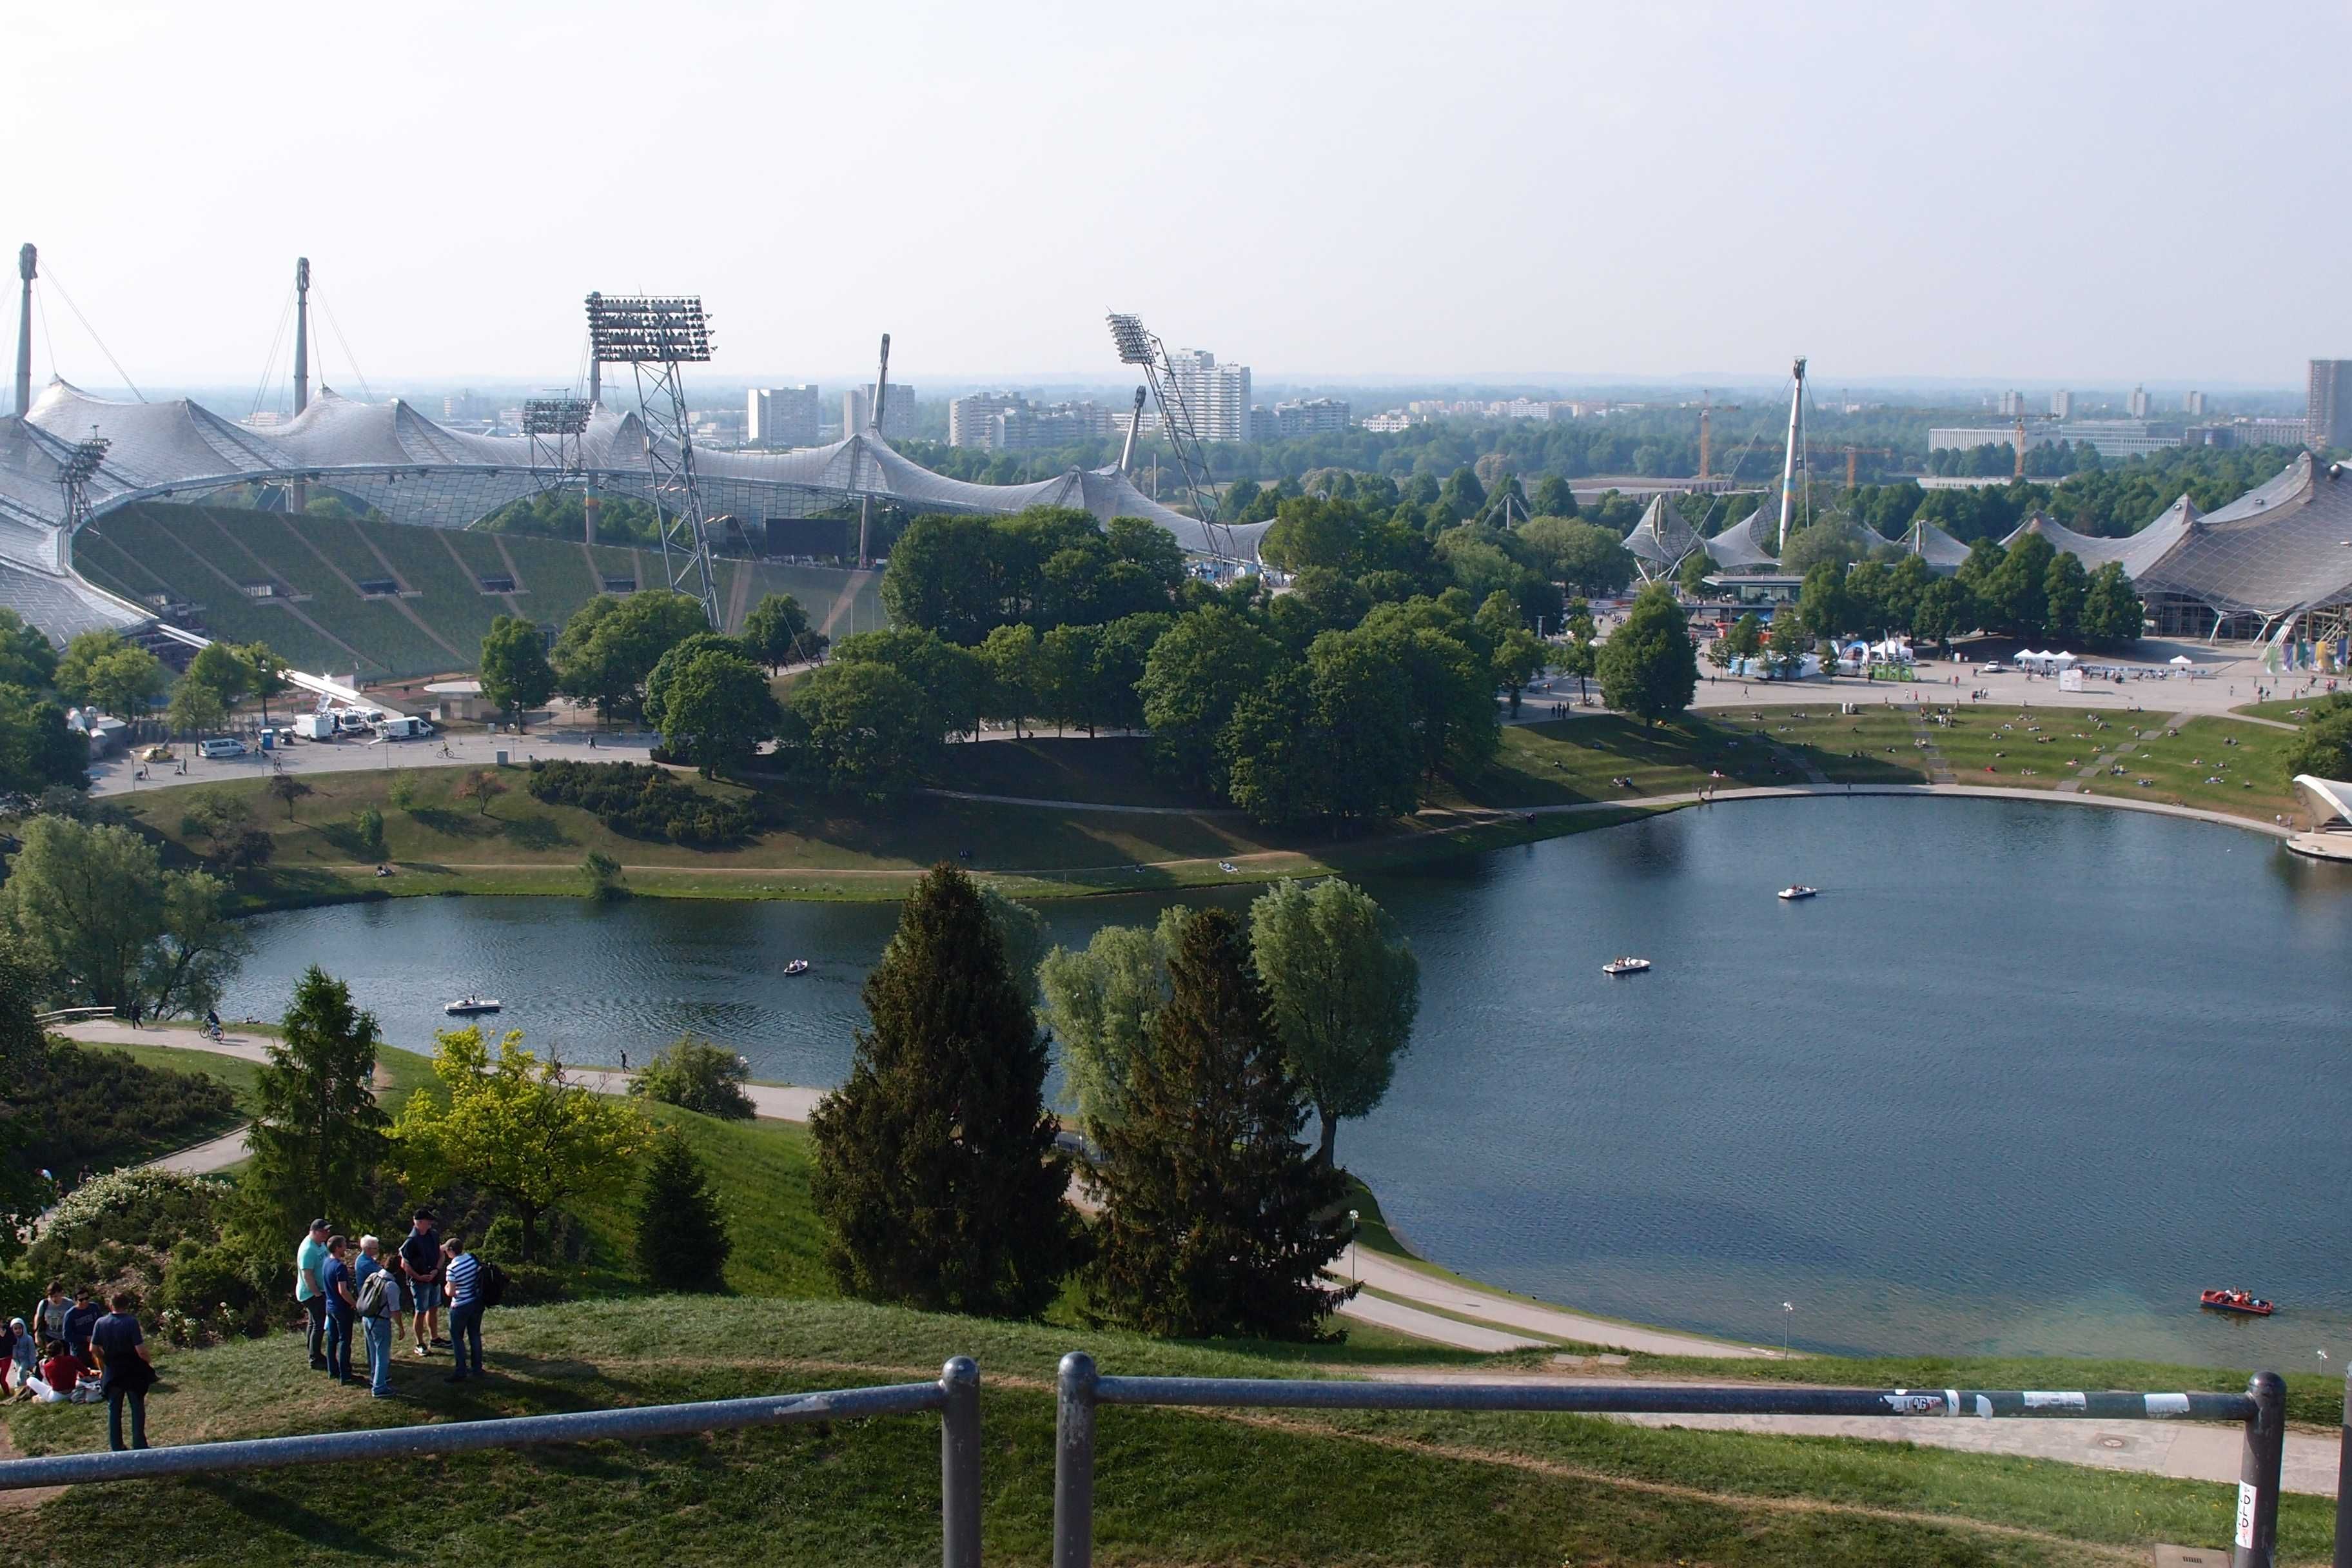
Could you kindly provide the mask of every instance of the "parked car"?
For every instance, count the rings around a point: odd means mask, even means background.
[[[169,762],[175,760],[175,752],[170,744],[153,744],[140,750],[139,760],[149,763]]]
[[[201,741],[198,745],[198,754],[204,758],[218,760],[238,758],[247,754],[248,749],[243,741],[233,738],[217,738]]]

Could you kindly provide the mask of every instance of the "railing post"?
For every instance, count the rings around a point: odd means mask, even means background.
[[[945,1363],[939,1382],[946,1399],[941,1413],[942,1568],[980,1568],[982,1558],[981,1533],[981,1433],[979,1369],[971,1357],[957,1356]]]
[[[2334,1568],[2352,1568],[2352,1371],[2347,1372],[2343,1425],[2339,1451],[2339,1473],[2333,1554]]]
[[[2232,1568],[2275,1568],[2277,1520],[2284,1455],[2285,1388],[2283,1379],[2275,1373],[2262,1373],[2250,1379],[2247,1394],[2256,1402],[2256,1415],[2246,1423],[2233,1542]]]
[[[1091,1568],[1092,1525],[1094,1489],[1097,1367],[1089,1355],[1074,1351],[1062,1358],[1058,1369],[1053,1548],[1052,1568]]]

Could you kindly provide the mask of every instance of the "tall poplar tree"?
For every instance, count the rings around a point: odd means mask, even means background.
[[[926,875],[904,906],[897,931],[863,990],[873,1028],[859,1032],[848,1081],[819,1103],[810,1123],[817,1157],[811,1194],[828,1228],[827,1263],[845,1293],[940,1311],[1034,1318],[1055,1299],[1063,1277],[1082,1259],[1084,1232],[1066,1197],[1068,1162],[1054,1151],[1057,1125],[1043,1101],[1047,1050],[1029,1005],[1029,984],[1011,972],[1002,931],[971,878],[943,863]]]
[[[1319,1273],[1347,1245],[1349,1224],[1339,1215],[1346,1177],[1299,1143],[1307,1109],[1271,1023],[1268,997],[1251,965],[1245,929],[1232,912],[1209,909],[1191,917],[1170,957],[1171,995],[1154,1016],[1150,1044],[1129,1065],[1122,1120],[1096,1130],[1103,1155],[1094,1177],[1105,1206],[1090,1281],[1096,1307],[1113,1321],[1162,1336],[1310,1339],[1353,1289],[1324,1287]]]
[[[389,1120],[375,1100],[373,1079],[381,1039],[373,1014],[354,1007],[348,987],[313,964],[298,980],[279,1039],[266,1046],[268,1059],[256,1079],[257,1116],[248,1133],[254,1158],[245,1181],[270,1235],[291,1235],[311,1215],[354,1217],[363,1214],[374,1172],[386,1152]]]

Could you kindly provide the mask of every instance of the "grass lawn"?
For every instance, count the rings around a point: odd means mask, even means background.
[[[2197,718],[2181,726],[2176,735],[2154,730],[2119,761],[2126,772],[2121,777],[2107,772],[2083,786],[2091,793],[2143,798],[2264,819],[2279,814],[2298,824],[2309,808],[2295,802],[2284,771],[2284,756],[2297,738],[2293,732],[2218,718]]]
[[[2314,704],[2325,701],[2330,694],[2322,691],[2301,697],[2273,700],[2237,706],[2231,711],[2252,717],[2290,723],[2299,723],[2310,717]]]
[[[1399,1413],[1338,1415],[1110,1410],[1100,1417],[1097,1538],[1104,1563],[1486,1563],[1990,1564],[2121,1562],[2153,1540],[2217,1543],[2229,1534],[2231,1488],[1901,1446],[1632,1427],[1589,1417]],[[55,1559],[63,1542],[105,1540],[109,1560],[243,1567],[405,1557],[419,1550],[404,1504],[423,1487],[432,1504],[432,1556],[524,1564],[594,1562],[906,1563],[937,1552],[937,1423],[908,1418],[628,1446],[607,1445],[72,1489],[31,1512],[0,1511],[0,1552],[22,1562]],[[1048,1556],[1053,1446],[1050,1375],[1062,1351],[1086,1348],[1108,1373],[1263,1375],[1264,1363],[1219,1348],[1157,1343],[1123,1335],[932,1317],[853,1303],[674,1299],[496,1311],[488,1325],[493,1380],[459,1392],[437,1382],[438,1363],[402,1363],[403,1403],[380,1405],[309,1373],[291,1337],[163,1356],[166,1383],[150,1402],[152,1436],[169,1443],[930,1378],[948,1354],[973,1353],[982,1365],[987,1551],[991,1562],[1040,1563]],[[6,1414],[16,1444],[30,1453],[100,1445],[104,1413],[95,1406],[16,1407]],[[2311,1562],[2325,1553],[2331,1504],[2291,1496],[2281,1512],[2286,1559]]]

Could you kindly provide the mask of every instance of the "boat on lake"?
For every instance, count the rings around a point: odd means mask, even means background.
[[[1603,973],[1613,977],[1647,972],[1652,966],[1651,962],[1644,958],[1627,956],[1621,956],[1602,965]]]
[[[784,965],[783,973],[789,976],[803,974],[810,969],[810,962],[803,958],[796,958]]]
[[[1780,900],[1794,901],[1810,899],[1817,896],[1818,889],[1804,885],[1793,885],[1780,890],[1777,896]]]
[[[2209,1289],[2200,1292],[2200,1308],[2245,1315],[2267,1317],[2275,1311],[2275,1304],[2242,1289]]]
[[[469,995],[445,1005],[445,1014],[457,1016],[470,1016],[499,1013],[503,1005],[499,1000]]]

